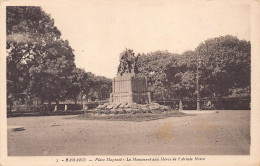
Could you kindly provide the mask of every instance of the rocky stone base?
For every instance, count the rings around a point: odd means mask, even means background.
[[[170,109],[169,107],[161,105],[157,103],[153,103],[142,105],[144,104],[135,104],[137,103],[131,104],[126,103],[114,104],[106,103],[102,105],[100,105],[95,109],[89,110],[86,112],[90,113],[105,114],[126,114],[131,113],[129,114],[142,113],[162,113],[166,111],[169,111]]]

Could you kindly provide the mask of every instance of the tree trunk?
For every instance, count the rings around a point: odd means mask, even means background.
[[[9,103],[9,108],[8,112],[9,110],[9,115],[12,116],[12,108],[13,102],[11,100]]]
[[[41,105],[45,104],[44,103],[44,98],[41,98]]]
[[[77,103],[77,97],[75,97],[74,102],[75,106]]]
[[[48,100],[48,111],[52,111],[51,108],[51,100]]]

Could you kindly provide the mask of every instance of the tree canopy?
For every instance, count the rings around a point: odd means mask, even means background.
[[[85,94],[89,94],[92,86],[96,83],[95,80],[100,78],[91,73],[88,73],[81,69],[76,68],[74,51],[70,46],[68,41],[61,38],[61,33],[54,24],[54,20],[39,7],[13,6],[7,6],[7,13],[6,21],[7,31],[7,39],[6,43],[7,57],[7,94],[9,103],[16,100],[26,100],[27,97],[34,98],[38,98],[43,102],[48,100],[49,104],[52,100],[57,102],[69,99],[75,100],[80,95]]]
[[[66,90],[66,80],[71,71],[75,68],[73,51],[68,42],[63,40],[60,38],[61,34],[59,30],[54,25],[54,20],[38,7],[7,7],[7,50],[8,54],[7,59],[7,76],[8,92],[11,92],[14,97],[20,94],[26,93],[27,95],[31,94],[42,99],[54,100],[59,100],[63,98]]]
[[[22,100],[26,100],[29,98],[38,98],[43,102],[71,100],[77,102],[80,98],[84,98],[94,100],[98,99],[102,100],[108,98],[112,88],[112,84],[110,79],[100,76],[96,76],[92,73],[76,67],[74,51],[70,46],[68,41],[61,38],[61,33],[55,25],[54,20],[39,7],[12,6],[8,6],[6,11],[7,15],[6,19],[7,33],[6,47],[7,55],[6,59],[7,63],[7,91],[8,103],[11,105],[13,101]],[[121,63],[129,62],[134,63],[135,68],[130,68],[132,71],[138,69],[138,74],[148,78],[148,89],[151,93],[153,100],[182,99],[187,98],[191,99],[196,97],[196,75],[199,75],[200,92],[202,97],[244,96],[250,96],[251,50],[251,46],[250,42],[244,40],[240,40],[236,37],[228,35],[215,38],[211,38],[202,43],[193,51],[187,51],[181,54],[176,54],[166,51],[158,51],[147,53],[138,54],[138,60],[127,59]],[[133,50],[126,50],[120,55],[134,55]]]
[[[212,39],[209,39],[202,43],[193,51],[187,51],[181,54],[174,54],[167,51],[159,51],[148,53],[143,53],[141,57],[139,57],[138,66],[141,75],[148,77],[148,83],[153,99],[172,99],[195,98],[196,92],[196,75],[197,73],[196,68],[198,62],[199,72],[199,79],[200,89],[202,97],[237,96],[246,95],[250,95],[250,72],[251,64],[250,60],[251,56],[250,47],[250,42],[238,39],[237,37],[228,35]]]

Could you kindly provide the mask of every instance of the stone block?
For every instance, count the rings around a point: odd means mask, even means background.
[[[120,108],[118,110],[120,115],[121,114],[125,114],[126,112],[124,109]]]
[[[99,109],[104,109],[108,106],[106,105],[100,105],[96,108]]]
[[[132,111],[132,109],[130,108],[125,108],[124,111],[125,109],[126,113],[131,113]]]
[[[128,103],[121,103],[119,107],[120,108],[124,108]]]
[[[153,106],[149,106],[150,109],[153,110],[157,110],[161,107],[154,105]]]
[[[115,77],[112,81],[112,92],[110,95],[110,103],[126,103],[124,102],[131,103],[139,103],[141,104],[150,103],[150,97],[147,88],[147,82],[145,77],[138,77],[135,75],[130,74],[132,75],[124,74],[126,75],[119,75]]]
[[[113,109],[114,106],[113,105],[109,105],[105,108],[109,109]]]
[[[122,104],[120,103],[116,104],[115,104],[114,108],[116,109],[120,107],[119,106]]]
[[[124,108],[127,109],[125,108],[129,108],[132,107],[128,104],[123,107]]]
[[[145,113],[149,111],[149,108],[145,107],[141,108],[140,111],[141,109],[143,113]]]

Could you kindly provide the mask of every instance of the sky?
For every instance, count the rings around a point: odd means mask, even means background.
[[[173,53],[182,53],[188,50],[194,50],[199,44],[207,39],[226,35],[228,34],[236,36],[240,39],[250,41],[250,5],[243,3],[228,3],[212,1],[180,1],[156,0],[152,1],[144,0],[89,0],[87,1],[76,0],[72,1],[64,1],[60,3],[53,4],[49,3],[42,6],[43,10],[54,18],[55,24],[62,33],[62,38],[69,41],[70,45],[75,51],[75,63],[78,68],[82,68],[97,75],[113,78],[116,74],[117,68],[119,64],[119,54],[127,48],[133,49],[135,53],[146,53],[159,50],[167,50]]]

